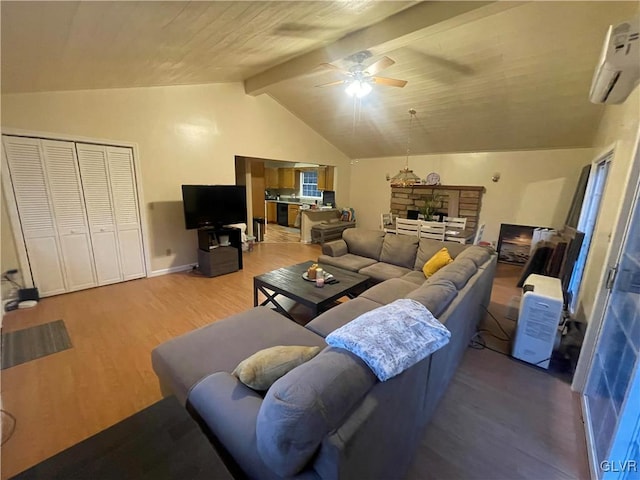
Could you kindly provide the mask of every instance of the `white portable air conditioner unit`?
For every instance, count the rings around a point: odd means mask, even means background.
[[[563,307],[563,295],[560,279],[533,274],[527,277],[523,289],[524,293],[521,299],[518,319],[512,353],[513,357],[546,369],[548,366],[562,317]]]
[[[589,96],[592,103],[618,104],[624,102],[640,80],[640,49],[639,42],[640,18],[635,18],[633,20],[609,27],[598,65],[593,78]]]

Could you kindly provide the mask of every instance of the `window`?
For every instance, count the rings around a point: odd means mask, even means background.
[[[318,190],[318,176],[317,171],[305,171],[301,172],[300,183],[301,187],[300,192],[300,196],[321,198],[323,193]]]
[[[578,293],[580,288],[593,234],[599,211],[601,199],[603,195],[611,159],[613,158],[613,152],[610,152],[599,160],[593,168],[593,174],[589,180],[586,188],[586,192],[580,214],[577,230],[585,234],[579,255],[574,266],[568,289],[570,297],[569,311],[573,314],[577,305]]]

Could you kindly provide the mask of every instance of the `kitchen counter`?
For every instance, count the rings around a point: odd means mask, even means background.
[[[305,202],[300,201],[284,200],[274,200],[268,199],[270,200],[264,200],[267,202],[276,203],[280,203],[296,205],[304,205],[305,203]],[[313,205],[310,203],[306,203],[306,204]]]
[[[329,209],[309,209],[301,210],[301,243],[312,243],[311,228],[315,225],[331,221],[332,220],[340,218],[341,210],[333,208]]]

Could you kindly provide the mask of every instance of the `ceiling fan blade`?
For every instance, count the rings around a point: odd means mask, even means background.
[[[371,77],[375,84],[378,84],[386,86],[400,87],[401,88],[405,86],[408,82],[404,80],[389,78],[374,76],[376,77]]]
[[[347,83],[347,81],[345,80],[338,80],[340,81],[336,81],[318,85],[314,86],[316,87],[325,87],[338,85]]]
[[[337,71],[344,74],[349,74],[351,73],[337,66],[330,63],[322,63],[317,67],[324,69]]]
[[[316,38],[319,36],[327,36],[337,29],[333,27],[316,26],[307,24],[292,22],[288,22],[280,25],[274,29],[273,34],[280,36],[306,38]]]
[[[365,68],[364,71],[370,75],[375,75],[379,72],[389,67],[395,63],[395,61],[388,57],[384,56],[384,57]]]
[[[440,56],[428,53],[418,49],[410,47],[404,47],[404,50],[411,52],[415,56],[419,56],[424,61],[430,63],[430,68],[439,67],[444,71],[448,71],[453,74],[457,74],[463,76],[473,75],[476,71],[471,67],[462,63]]]

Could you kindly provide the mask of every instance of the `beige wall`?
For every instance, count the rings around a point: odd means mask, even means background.
[[[0,211],[0,262],[0,269],[3,275],[7,270],[14,269],[19,269],[19,264],[15,245],[11,230],[9,217],[4,198],[0,199],[1,208]],[[1,297],[6,298],[7,294],[11,291],[12,285],[6,281],[2,281]],[[21,282],[21,276],[19,275],[13,277],[17,282]]]
[[[592,161],[592,149],[566,149],[560,150],[471,153],[412,156],[409,162],[410,168],[423,179],[431,171],[440,173],[442,185],[470,185],[483,186],[487,189],[482,200],[480,223],[486,223],[483,239],[487,241],[497,241],[501,223],[562,227],[579,177],[580,169]],[[392,176],[405,165],[406,156],[360,160],[351,167],[351,206],[355,208],[359,227],[378,228],[381,213],[389,211],[390,187],[384,176],[388,173]],[[496,171],[502,176],[497,183],[492,182],[491,177]]]
[[[245,95],[242,84],[224,84],[80,91],[9,95],[2,95],[2,127],[14,128],[137,143],[140,156],[143,190],[148,227],[152,271],[195,262],[197,245],[195,233],[184,229],[180,187],[182,183],[235,184],[234,155],[292,161],[336,165],[340,171],[337,193],[340,204],[348,204],[349,166],[348,158],[309,127],[266,95],[255,97]]]
[[[629,182],[629,177],[639,131],[640,119],[640,87],[637,87],[631,96],[621,105],[615,105],[607,106],[594,142],[595,150],[594,158],[601,153],[605,153],[611,146],[615,146],[614,157],[610,169],[590,249],[579,295],[577,313],[579,319],[589,321],[598,289],[601,283],[611,237],[620,217],[624,191]]]

